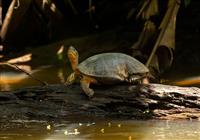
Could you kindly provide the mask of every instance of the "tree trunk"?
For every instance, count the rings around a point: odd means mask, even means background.
[[[55,120],[65,120],[73,118],[90,117],[102,117],[111,118],[134,119],[200,119],[200,89],[193,87],[183,87],[171,86],[156,84],[149,84],[151,85],[137,86],[118,85],[112,86],[92,86],[95,92],[94,96],[91,100],[84,94],[79,85],[63,86],[65,85],[53,85],[33,87],[25,88],[13,91],[0,93],[0,111],[1,109],[0,118],[2,120],[24,119]]]

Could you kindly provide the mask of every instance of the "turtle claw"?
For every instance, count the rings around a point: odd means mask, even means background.
[[[94,93],[93,89],[89,88],[90,84],[90,81],[87,81],[85,77],[82,79],[81,80],[81,86],[85,94],[90,98],[94,95]]]
[[[85,93],[91,100],[93,98],[94,92],[92,89],[88,89],[86,93],[86,90]]]
[[[67,86],[68,86],[72,84],[68,82],[65,82],[64,85]]]

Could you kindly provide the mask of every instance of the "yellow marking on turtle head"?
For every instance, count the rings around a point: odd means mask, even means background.
[[[78,58],[79,56],[77,50],[72,46],[70,46],[67,53],[69,59],[73,70],[76,71],[76,70],[78,63]]]

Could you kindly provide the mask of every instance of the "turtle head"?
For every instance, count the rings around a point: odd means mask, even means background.
[[[70,46],[67,53],[69,59],[72,67],[73,71],[76,71],[77,70],[78,60],[79,55],[78,54],[77,50],[72,46]]]

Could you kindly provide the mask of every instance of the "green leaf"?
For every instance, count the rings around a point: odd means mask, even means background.
[[[63,60],[63,54],[57,54],[58,60]]]
[[[64,45],[62,45],[57,52],[57,56],[58,60],[63,60],[63,56],[64,54],[63,53],[64,49]]]

